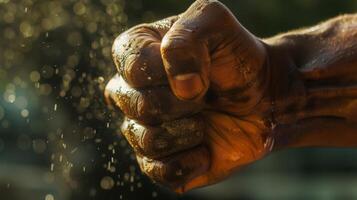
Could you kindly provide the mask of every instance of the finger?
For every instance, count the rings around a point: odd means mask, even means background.
[[[188,100],[193,99],[200,99],[206,92],[209,86],[208,74],[210,62],[208,38],[211,33],[213,28],[216,29],[218,24],[223,22],[221,10],[225,9],[219,2],[213,1],[197,1],[184,13],[183,13],[163,38],[161,46],[161,51],[166,71],[168,75],[171,86],[175,95],[182,99]]]
[[[163,184],[172,188],[177,188],[181,186],[204,173],[208,170],[210,163],[209,152],[204,146],[200,146],[161,160],[155,160],[140,156],[137,156],[138,163],[142,171],[146,174],[153,180],[159,183]]]
[[[145,157],[154,159],[170,155],[174,153],[194,147],[201,143],[203,139],[204,131],[203,125],[201,121],[196,117],[186,118],[164,123],[159,126],[155,126],[142,125],[133,120],[126,118],[123,123],[121,127],[122,132],[132,147],[134,148],[135,152]]]
[[[160,51],[160,47],[162,36],[165,34],[177,17],[172,17],[150,24],[144,24],[132,28],[120,35],[115,41],[112,48],[113,54],[113,58],[119,73],[128,83],[131,87],[139,88],[157,85],[167,84],[167,79],[163,65]]]
[[[146,35],[144,36],[129,39],[125,39],[125,36],[122,36],[114,42],[113,51],[114,58],[119,72],[122,77],[127,81],[130,86],[137,88],[142,88],[147,86],[151,86],[167,84],[167,80],[166,76],[162,62],[160,51],[160,43],[152,38],[148,38],[150,37]],[[127,49],[123,49],[123,40],[127,40],[124,44],[134,46]]]
[[[202,105],[196,103],[192,103],[181,101],[174,96],[168,86],[162,86],[149,89],[141,90],[136,90],[130,87],[120,76],[116,75],[106,86],[106,91],[112,100],[123,112],[127,117],[138,121],[144,124],[159,124],[165,121],[169,121],[197,113],[202,109]]]
[[[178,19],[164,37],[161,44],[161,52],[163,61],[170,84],[175,94],[182,99],[189,99],[198,100],[203,97],[209,86],[213,89],[226,91],[238,88],[253,87],[253,82],[256,78],[257,71],[259,71],[265,60],[265,49],[261,42],[250,33],[242,26],[239,23],[233,15],[224,5],[217,1],[211,0],[198,0],[184,13]]]
[[[164,64],[172,90],[177,97],[184,100],[198,100],[202,98],[206,92],[209,86],[208,74],[209,64],[210,66],[209,53],[206,44],[201,41],[195,41],[191,38],[183,39],[175,35],[177,39],[170,35],[165,36],[165,37],[161,45],[161,51]]]

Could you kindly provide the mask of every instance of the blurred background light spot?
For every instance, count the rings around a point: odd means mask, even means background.
[[[24,37],[29,37],[33,36],[34,32],[34,30],[32,26],[29,22],[26,21],[21,23],[19,28],[21,32]]]
[[[46,200],[55,200],[54,196],[51,194],[46,194],[45,199]]]
[[[41,139],[37,139],[32,141],[32,146],[35,153],[40,154],[44,153],[47,147],[46,142],[43,140]]]
[[[41,84],[39,90],[39,94],[42,95],[47,96],[51,94],[52,90],[52,86],[49,84]]]
[[[14,103],[16,99],[16,98],[15,94],[9,94],[5,93],[4,96],[5,100],[10,103]]]
[[[73,11],[76,13],[74,14],[81,15],[82,15],[86,13],[86,6],[81,2],[76,3],[73,7]]]
[[[78,86],[73,86],[71,90],[71,92],[72,96],[76,97],[80,97],[82,93],[82,89]]]
[[[105,190],[109,190],[113,188],[114,186],[114,182],[113,178],[109,176],[106,176],[102,178],[100,182],[100,184],[101,188]]]
[[[39,72],[37,71],[32,71],[30,74],[30,80],[33,82],[38,82],[39,81],[41,77]]]
[[[27,118],[29,115],[29,111],[26,109],[21,110],[21,113],[20,113],[22,117]]]

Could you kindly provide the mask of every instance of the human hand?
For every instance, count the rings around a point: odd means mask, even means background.
[[[183,14],[153,23],[135,26],[119,36],[113,46],[113,54],[118,73],[107,85],[105,94],[107,98],[122,110],[125,115],[122,132],[136,152],[138,162],[143,172],[156,181],[182,192],[198,187],[218,182],[237,169],[261,158],[272,150],[274,140],[271,129],[274,124],[272,120],[271,99],[269,92],[270,71],[267,60],[267,51],[264,44],[244,28],[226,7],[217,1],[205,0],[198,0]]]

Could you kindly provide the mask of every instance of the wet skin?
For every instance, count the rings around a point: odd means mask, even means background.
[[[259,39],[247,31],[224,5],[216,1],[198,0],[182,15],[168,18],[154,23],[138,25],[121,34],[115,41],[113,47],[113,56],[118,72],[107,85],[105,95],[112,106],[119,107],[125,115],[122,132],[136,152],[138,162],[143,172],[155,181],[182,192],[195,188],[215,183],[223,179],[239,168],[262,158],[275,150],[296,147],[324,146],[329,147],[357,147],[357,15],[340,16],[311,28],[294,31],[267,39]]]

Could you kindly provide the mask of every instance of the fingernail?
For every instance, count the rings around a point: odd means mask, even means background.
[[[195,97],[201,93],[204,88],[204,86],[201,78],[199,74],[194,73],[190,73],[188,74],[178,75],[173,78],[173,85],[175,94],[180,98],[187,99],[191,99]]]

